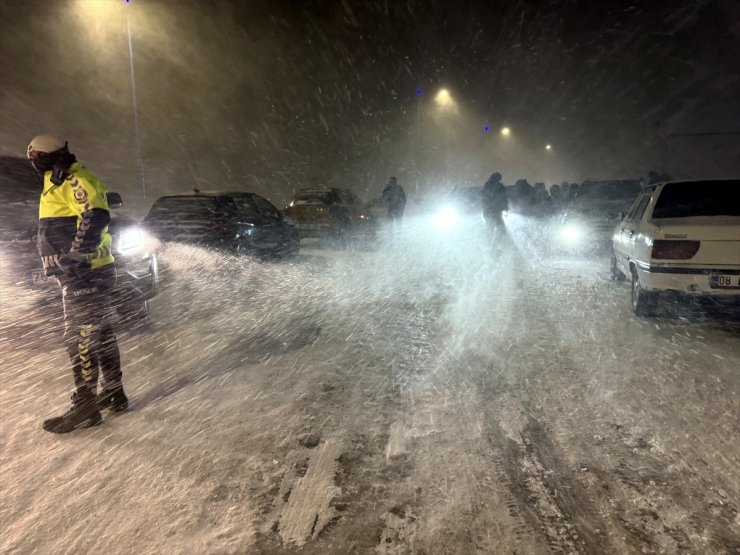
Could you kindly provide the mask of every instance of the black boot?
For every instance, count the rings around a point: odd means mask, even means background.
[[[82,389],[72,395],[72,406],[64,415],[48,419],[43,422],[43,426],[44,430],[54,433],[67,433],[79,428],[85,428],[94,426],[100,424],[102,419],[101,414],[96,404],[96,398],[89,389]]]
[[[109,409],[115,412],[122,412],[128,409],[128,400],[121,385],[113,388],[103,388],[101,392],[97,397],[97,406],[99,410]]]

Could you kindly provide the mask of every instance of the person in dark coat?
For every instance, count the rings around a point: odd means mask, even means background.
[[[506,191],[502,181],[501,173],[495,172],[489,178],[484,185],[482,194],[483,202],[483,213],[487,228],[491,231],[505,231],[503,219],[503,213],[508,211],[508,201]]]
[[[382,191],[382,196],[388,208],[388,216],[394,225],[400,223],[404,213],[406,202],[406,196],[404,190],[398,183],[396,177],[391,177],[388,183]]]

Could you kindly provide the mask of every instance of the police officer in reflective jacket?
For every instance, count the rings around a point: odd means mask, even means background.
[[[110,219],[105,188],[95,176],[81,165],[69,151],[67,143],[51,135],[39,135],[28,144],[27,155],[36,170],[43,178],[43,190],[40,201],[37,246],[47,275],[56,277],[62,289],[65,328],[64,341],[71,360],[75,387],[71,408],[64,414],[44,421],[43,428],[52,433],[66,433],[78,428],[93,426],[101,422],[101,409],[123,411],[128,408],[128,400],[123,390],[119,351],[110,320],[112,291],[115,287],[116,273],[112,251],[112,240],[108,230]],[[101,393],[97,394],[98,372],[102,374]]]

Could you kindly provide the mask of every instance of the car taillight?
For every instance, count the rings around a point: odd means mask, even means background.
[[[655,240],[653,243],[651,256],[653,259],[670,260],[684,260],[692,258],[698,252],[700,245],[700,241],[684,240]]]

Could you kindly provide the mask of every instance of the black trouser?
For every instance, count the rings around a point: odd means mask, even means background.
[[[388,210],[388,217],[394,224],[398,223],[402,220],[404,212],[405,205],[391,205]]]
[[[112,311],[111,296],[116,284],[116,271],[113,263],[99,268],[79,270],[74,275],[68,274],[57,276],[62,289],[65,327],[64,338],[65,344],[72,363],[75,386],[79,390],[87,388],[96,393],[99,372],[103,373],[103,388],[113,388],[121,384],[121,370],[119,350],[111,322]]]
[[[487,213],[484,216],[485,221],[488,232],[494,234],[502,234],[506,233],[506,228],[503,219],[502,213],[498,211],[495,212]]]

